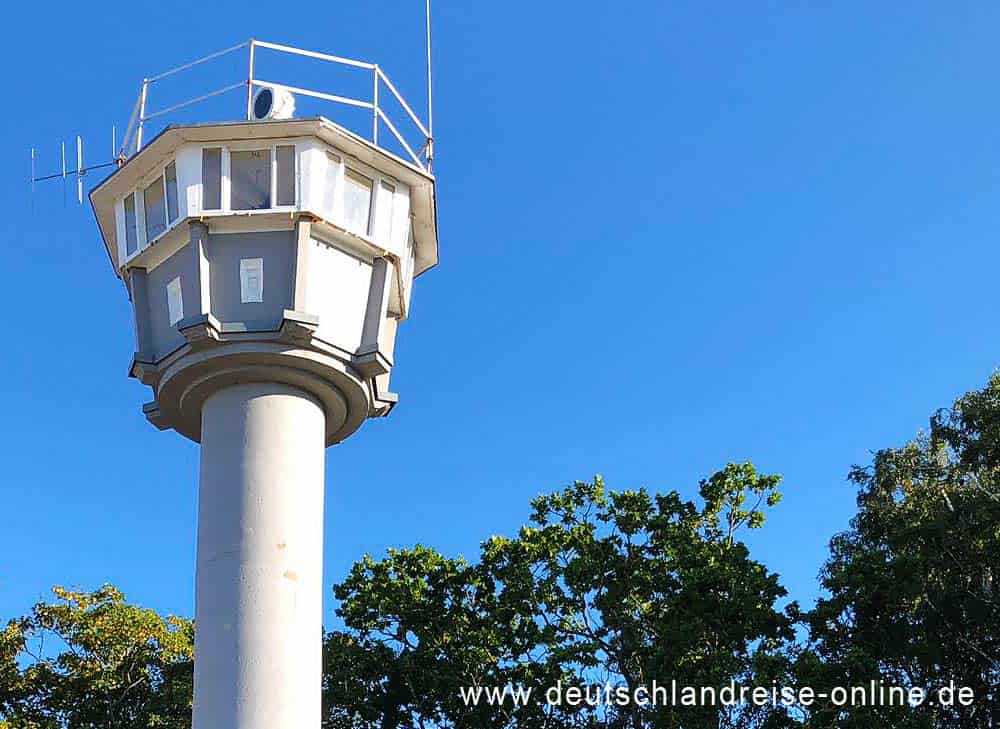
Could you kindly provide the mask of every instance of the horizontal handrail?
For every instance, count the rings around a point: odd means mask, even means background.
[[[257,46],[296,55],[304,56],[370,70],[374,69],[375,65],[370,63],[322,53],[292,47],[258,40],[253,40],[253,44]]]
[[[429,126],[424,124],[379,65],[367,62],[260,40],[252,39],[205,56],[143,80],[139,96],[128,124],[119,154],[119,163],[123,162],[130,147],[134,155],[142,147],[144,126],[148,121],[242,87],[247,89],[246,112],[248,121],[252,118],[251,101],[254,87],[269,88],[373,111],[371,142],[379,147],[378,128],[380,119],[416,165],[429,172],[433,141]],[[255,48],[269,49],[282,53],[301,56],[361,69],[372,73],[372,97],[370,101],[255,78]],[[147,112],[149,87],[157,81],[244,48],[249,48],[249,65],[246,79],[153,112]],[[379,84],[384,84],[422,135],[424,140],[417,154],[379,104]],[[426,161],[421,160],[422,153]]]
[[[147,81],[151,83],[188,69],[200,64],[230,53],[248,46],[251,41],[245,41],[241,43],[213,53],[193,61],[174,68],[155,76],[148,78]]]
[[[141,121],[145,122],[171,112],[200,102],[221,94],[240,88],[245,87],[246,83],[241,81],[205,94],[196,98],[181,102],[161,110],[142,117]]]
[[[317,92],[303,88],[276,83],[253,78],[252,84],[255,85],[275,89],[283,89],[296,94],[332,101],[362,108],[371,109],[375,106],[372,103],[341,96]],[[244,82],[238,85],[245,85]]]

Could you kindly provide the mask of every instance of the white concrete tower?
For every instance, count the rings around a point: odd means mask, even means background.
[[[434,178],[420,159],[407,160],[364,138],[324,117],[168,126],[144,147],[139,132],[117,170],[92,191],[91,200],[115,273],[123,280],[134,309],[136,349],[129,374],[152,388],[154,399],[142,408],[148,420],[160,429],[172,429],[201,444],[197,559],[194,729],[318,729],[320,721],[324,448],[348,438],[368,418],[388,415],[398,398],[388,389],[397,327],[408,315],[413,278],[438,263]],[[146,119],[147,81],[143,87],[138,130]],[[247,83],[281,95],[285,88],[252,80]],[[373,109],[377,127],[380,117],[376,90]],[[382,72],[371,64],[377,90]]]

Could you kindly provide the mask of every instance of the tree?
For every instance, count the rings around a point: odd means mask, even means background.
[[[0,727],[4,719],[12,729],[149,729],[153,728],[176,729],[190,727],[193,657],[193,623],[176,617],[163,618],[154,611],[127,604],[123,594],[109,585],[93,592],[76,592],[55,587],[55,603],[38,602],[27,616],[9,622],[0,635]]]
[[[827,687],[867,684],[870,680],[927,690],[933,698],[939,689],[955,684],[973,689],[975,699],[971,706],[943,706],[931,701],[919,706],[837,708],[828,704],[813,710],[810,727],[986,728],[1000,726],[1000,433],[1000,375],[993,376],[983,390],[971,392],[932,417],[929,431],[902,447],[878,451],[869,467],[853,469],[849,478],[858,488],[858,511],[848,531],[835,537],[820,581],[828,594],[808,616],[812,644],[797,663],[800,682]]]
[[[679,685],[723,687],[730,683],[767,682],[785,669],[784,651],[793,638],[794,604],[783,612],[777,606],[786,594],[775,575],[750,557],[748,548],[738,540],[742,529],[763,526],[765,509],[779,503],[778,477],[758,474],[751,464],[732,464],[700,484],[701,506],[683,500],[677,492],[653,496],[645,490],[608,493],[600,477],[533,500],[531,522],[514,538],[494,537],[483,543],[478,563],[449,559],[425,547],[390,552],[385,560],[362,559],[336,591],[346,628],[327,637],[327,728],[467,727],[475,729],[517,727],[697,728],[787,726],[790,721],[784,710],[690,706],[641,706],[605,696],[592,704],[549,706],[542,696],[549,687],[623,685],[632,697],[639,687],[676,680]],[[473,706],[461,698],[463,689],[530,688],[534,700],[521,704],[481,700]]]

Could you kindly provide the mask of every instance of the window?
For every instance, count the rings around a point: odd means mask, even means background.
[[[375,238],[384,243],[388,242],[391,236],[393,201],[395,192],[395,188],[391,183],[384,181],[380,181],[378,198],[376,204]]]
[[[165,168],[165,180],[167,211],[168,225],[176,221],[179,215],[176,164],[172,162]]]
[[[275,150],[276,162],[276,206],[295,205],[295,146],[277,146]]]
[[[153,183],[144,190],[143,195],[145,218],[146,241],[149,243],[166,230],[167,223],[163,177],[158,177]]]
[[[138,243],[137,238],[137,223],[135,199],[135,194],[133,193],[125,197],[124,204],[125,227],[126,249],[126,254],[130,255],[136,252]]]
[[[241,303],[261,303],[263,290],[263,258],[240,259],[240,269]]]
[[[251,210],[271,208],[270,198],[271,188],[271,171],[270,150],[254,150],[250,151],[234,151],[230,153],[231,210]]]
[[[206,210],[217,210],[221,208],[222,148],[205,148],[202,154],[202,178],[203,198],[202,207]]]
[[[166,288],[169,323],[172,327],[183,318],[183,298],[180,277],[176,277],[169,282]]]
[[[344,221],[346,229],[359,234],[368,235],[370,227],[371,206],[373,187],[373,180],[349,168],[345,170],[344,211]]]
[[[323,209],[332,219],[335,208],[336,193],[338,189],[338,182],[341,161],[339,157],[329,152],[326,153],[327,160],[326,171],[323,190]]]

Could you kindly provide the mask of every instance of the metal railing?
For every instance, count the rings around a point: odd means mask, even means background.
[[[379,146],[380,121],[385,126],[417,166],[431,173],[434,153],[430,105],[428,103],[428,124],[423,123],[378,64],[361,61],[254,39],[250,40],[216,52],[143,80],[138,98],[132,112],[117,158],[121,163],[142,148],[145,125],[149,121],[242,87],[246,87],[246,119],[252,120],[252,102],[255,87],[270,88],[341,104],[372,110],[371,142]],[[267,49],[281,53],[306,57],[370,72],[372,76],[372,96],[370,100],[353,98],[279,83],[255,77],[255,53],[256,49]],[[246,79],[153,112],[149,111],[149,92],[152,85],[164,79],[204,63],[244,49],[248,50],[248,75]],[[422,136],[423,144],[415,151],[378,102],[383,87],[391,93]]]

